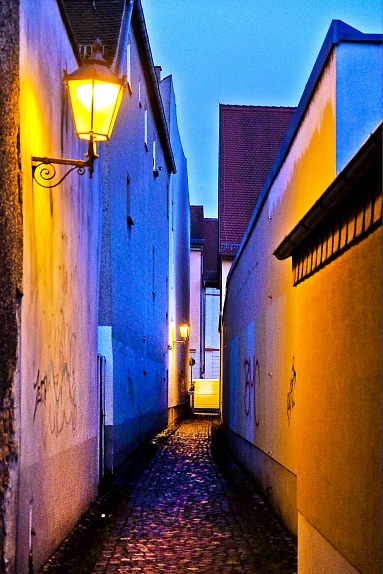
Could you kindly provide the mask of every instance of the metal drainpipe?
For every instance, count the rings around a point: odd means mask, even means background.
[[[125,16],[125,22],[122,43],[122,50],[118,52],[118,59],[116,63],[116,70],[118,77],[122,76],[124,71],[126,50],[129,34],[132,15],[134,4],[134,0],[128,0],[127,4],[128,4]]]

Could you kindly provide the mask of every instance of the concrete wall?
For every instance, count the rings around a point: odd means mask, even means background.
[[[264,494],[291,530],[299,535],[299,572],[378,572],[380,549],[380,474],[381,446],[377,436],[381,427],[381,395],[377,380],[381,378],[380,340],[381,308],[381,230],[377,231],[294,288],[291,261],[278,261],[272,253],[335,179],[339,166],[347,164],[372,129],[363,122],[377,123],[380,118],[375,114],[381,100],[380,90],[368,88],[372,71],[381,80],[381,65],[377,63],[375,44],[365,44],[362,52],[367,76],[351,72],[351,61],[354,56],[359,70],[359,52],[356,45],[344,43],[335,48],[326,61],[287,153],[252,224],[251,230],[229,276],[223,323],[224,354],[223,413],[229,441],[236,456],[253,474]],[[354,101],[358,120],[350,128],[345,125]],[[341,109],[349,84],[356,97],[345,99],[346,112]],[[359,112],[363,100],[365,113]]]
[[[336,140],[336,169],[338,173],[343,169],[350,159],[357,151],[382,119],[382,88],[381,81],[382,59],[381,47],[377,45],[349,44],[341,44],[337,47],[336,54],[337,75],[336,84],[337,99],[343,103],[336,108],[336,123],[337,127]],[[364,78],[362,90],[361,88],[361,78]],[[366,94],[369,101],[366,106]]]
[[[32,181],[31,155],[83,158],[87,145],[76,140],[62,74],[63,68],[72,73],[78,66],[56,2],[25,0],[20,2],[20,124],[23,183],[23,220],[24,228],[23,271],[24,275],[21,317],[21,340],[20,385],[16,402],[20,405],[18,519],[17,546],[15,572],[26,572],[32,560],[36,571],[71,529],[97,494],[98,468],[97,316],[98,302],[100,203],[98,166],[92,181],[85,174],[81,179],[75,172],[55,189],[44,189]]]

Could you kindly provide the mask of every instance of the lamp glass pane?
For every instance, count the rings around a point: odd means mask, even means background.
[[[111,136],[113,129],[114,125],[118,112],[124,92],[124,89],[122,85],[118,86],[119,91],[114,110],[112,119],[109,127],[108,138],[108,140]]]
[[[68,86],[76,134],[81,139],[89,140],[90,138],[89,134],[92,129],[92,80],[68,80]]]
[[[103,140],[109,139],[115,117],[115,111],[120,91],[120,85],[102,82],[95,80],[94,85],[94,97],[93,120],[93,125],[94,139],[102,141]]]

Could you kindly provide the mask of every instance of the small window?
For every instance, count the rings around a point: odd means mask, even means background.
[[[158,177],[159,173],[159,170],[157,166],[156,157],[156,141],[157,140],[153,139],[153,173],[154,177]]]
[[[131,45],[130,38],[127,45],[126,54],[126,76],[129,87],[131,90]]]
[[[174,195],[174,189],[172,189],[171,206],[171,228],[173,232],[174,230]]]
[[[147,152],[148,150],[148,111],[146,107],[145,106],[144,115],[144,142]]]
[[[134,226],[134,223],[131,212],[131,180],[129,174],[127,174],[127,188],[126,186],[127,193],[126,197],[127,215],[127,222],[129,229],[133,224]]]
[[[139,77],[138,82],[138,102],[140,107],[142,107],[141,94],[141,80]]]

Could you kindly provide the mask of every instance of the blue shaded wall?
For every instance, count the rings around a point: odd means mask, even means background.
[[[373,131],[382,118],[382,53],[380,44],[346,43],[340,43],[336,51],[336,95],[337,99],[336,116],[337,133],[336,138],[336,174],[341,171]]]

